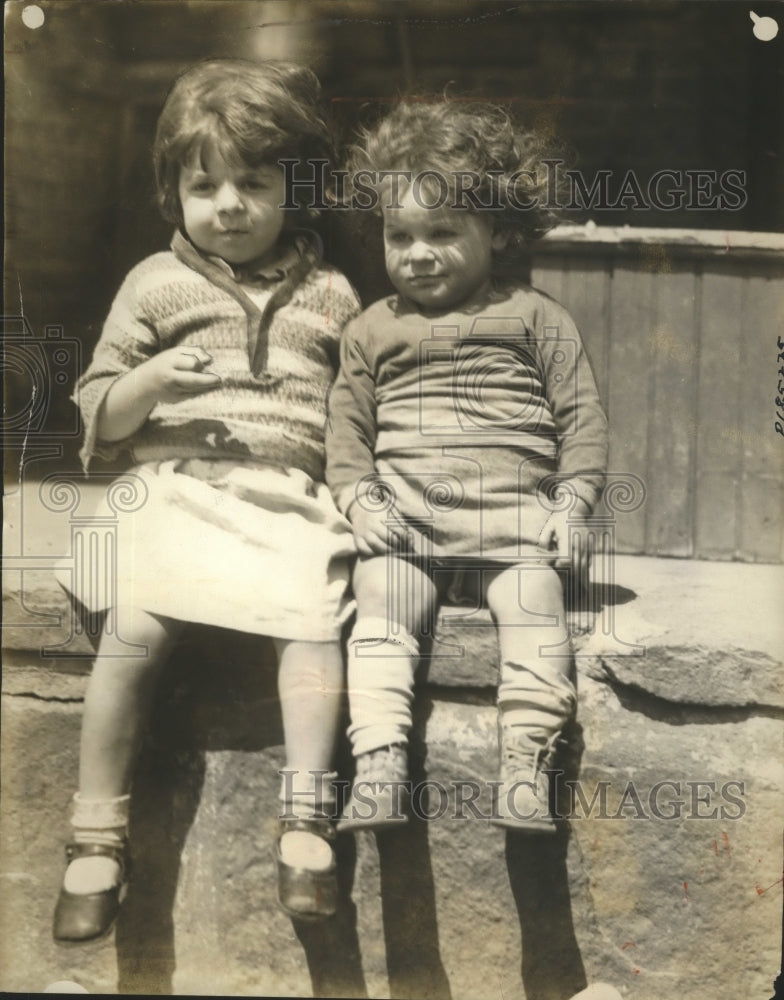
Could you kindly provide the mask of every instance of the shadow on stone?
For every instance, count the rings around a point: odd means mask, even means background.
[[[201,803],[209,751],[256,752],[283,745],[275,653],[269,640],[194,625],[186,630],[162,677],[149,734],[135,774],[130,829],[134,876],[117,925],[118,988],[121,993],[170,994],[174,989],[173,975],[176,967],[174,911],[183,848]],[[353,844],[343,837],[338,852],[342,903],[334,919],[309,927],[293,923],[293,929],[302,946],[315,996],[358,997],[367,995],[361,968],[354,905],[349,898],[356,856]],[[275,818],[263,814],[274,806],[266,800],[258,803],[259,826]],[[264,783],[275,789],[278,776],[271,776]],[[255,804],[244,803],[241,808],[255,814]]]
[[[116,927],[118,986],[119,993],[170,994],[174,991],[172,979],[176,966],[173,913],[180,868],[180,860],[185,841],[199,804],[205,768],[205,753],[196,751],[178,752],[172,748],[145,748],[136,773],[129,834],[132,853],[132,881]]]
[[[510,882],[520,921],[522,949],[521,972],[527,1000],[565,1000],[588,985],[573,925],[566,865],[568,831],[562,831],[555,836],[507,833],[506,856]]]
[[[739,724],[758,717],[784,722],[784,712],[781,708],[755,704],[744,706],[699,703],[696,699],[690,702],[673,701],[646,690],[639,685],[625,684],[611,676],[609,684],[619,703],[625,711],[638,713],[648,719],[674,726]],[[612,667],[613,657],[602,657],[602,664],[606,667]]]
[[[338,835],[335,846],[337,858],[339,895],[337,912],[334,917],[326,921],[314,924],[292,921],[293,928],[304,950],[312,985],[313,997],[348,998],[367,998],[368,992],[362,968],[359,939],[357,931],[357,911],[352,896],[356,866],[356,841],[354,835]],[[353,758],[346,738],[339,742],[336,758],[336,766],[339,776],[353,776]],[[345,717],[340,730],[345,732],[348,723]]]
[[[635,591],[621,585],[592,582],[589,586],[587,604],[591,610],[598,611],[607,606],[615,606],[627,604],[636,599],[638,595]]]
[[[377,834],[382,904],[382,915],[390,996],[394,1000],[413,1000],[424,997],[428,1000],[451,1000],[451,992],[447,976],[440,956],[433,873],[430,853],[428,823],[422,816],[412,815],[407,826]],[[426,723],[433,706],[430,699],[420,694],[415,702],[409,767],[412,787],[417,787],[426,781]]]
[[[356,908],[351,898],[356,860],[356,845],[354,836],[338,836],[336,844],[339,886],[339,900],[337,912],[333,918],[318,924],[293,922],[295,932],[304,950],[312,983],[314,997],[343,998],[366,998],[368,994],[362,968],[358,934]]]
[[[521,972],[527,1000],[566,1000],[588,985],[574,927],[567,869],[567,853],[570,831],[567,823],[561,822],[555,836],[508,832],[506,838],[506,863],[521,929],[522,959]],[[584,745],[581,726],[574,721],[564,732],[564,740],[554,765],[554,794],[564,787],[564,782],[578,779]],[[566,815],[569,806],[559,797],[555,803],[556,815]]]
[[[638,594],[630,588],[615,583],[591,582],[585,589],[580,586],[576,578],[568,570],[559,570],[563,589],[565,609],[571,620],[577,615],[583,614],[593,616],[600,614],[606,608],[629,604],[637,598]]]

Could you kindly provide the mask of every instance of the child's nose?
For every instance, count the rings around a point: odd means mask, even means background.
[[[420,240],[416,240],[411,245],[409,251],[411,259],[415,261],[424,261],[431,260],[433,256],[432,247],[426,241]]]
[[[226,182],[217,189],[215,200],[216,207],[219,212],[235,212],[243,209],[243,203],[239,193],[235,187],[230,183]]]

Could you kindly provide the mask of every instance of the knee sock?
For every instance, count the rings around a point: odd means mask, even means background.
[[[501,681],[498,691],[498,705],[501,724],[504,728],[519,728],[538,741],[546,742],[554,735],[562,730],[565,724],[574,714],[576,707],[576,689],[569,677],[545,664],[535,660],[524,663],[508,659],[501,662]]]
[[[75,843],[95,843],[121,847],[127,836],[130,796],[126,795],[111,799],[87,799],[76,793],[73,800],[74,804],[71,823]],[[117,862],[111,858],[98,855],[90,857],[76,858],[67,867],[63,887],[73,894],[86,894],[109,890],[120,882],[120,870]]]
[[[348,645],[348,687],[351,721],[348,733],[355,756],[394,743],[406,744],[411,726],[411,711],[414,671],[419,654],[417,640],[403,628],[382,618],[365,618],[357,621]]]

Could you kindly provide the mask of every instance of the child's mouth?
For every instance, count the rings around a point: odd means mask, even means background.
[[[417,286],[427,286],[438,283],[443,279],[444,275],[440,274],[430,274],[426,275],[415,275],[408,279],[410,284]]]

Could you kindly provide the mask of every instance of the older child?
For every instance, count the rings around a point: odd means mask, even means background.
[[[475,599],[486,601],[497,627],[500,652],[499,719],[501,770],[493,821],[513,829],[553,832],[546,773],[557,739],[576,704],[558,565],[585,575],[588,562],[586,522],[599,495],[606,461],[606,422],[578,332],[564,308],[519,280],[501,280],[497,265],[518,258],[527,242],[552,226],[542,190],[535,139],[515,131],[507,115],[493,107],[444,102],[400,104],[366,136],[357,158],[366,192],[375,180],[383,215],[386,270],[398,293],[374,304],[347,327],[342,344],[341,369],[331,395],[327,442],[327,479],[338,506],[351,521],[360,557],[353,578],[358,614],[349,647],[350,734],[358,772],[338,828],[377,827],[406,820],[396,796],[405,789],[414,671],[438,601],[459,573]]]
[[[124,881],[131,776],[157,677],[186,620],[275,637],[287,767],[282,785],[283,817],[276,847],[281,905],[294,917],[322,917],[334,911],[336,894],[330,775],[343,675],[339,633],[351,607],[346,594],[353,543],[349,525],[335,508],[323,479],[326,400],[335,373],[341,327],[359,312],[355,293],[342,275],[321,263],[317,235],[295,226],[311,214],[305,206],[287,212],[281,159],[326,158],[332,145],[318,106],[318,81],[308,69],[292,64],[219,60],[198,64],[175,82],[160,116],[153,150],[160,207],[176,228],[170,250],[152,255],[132,269],[117,295],[77,397],[85,423],[84,464],[130,451],[133,477],[145,502],[120,520],[116,579],[101,579],[99,566],[86,581],[62,580],[91,611],[110,609],[85,699],[79,779],[65,877],[55,914],[54,938],[69,941],[93,939],[109,929],[119,908]]]

